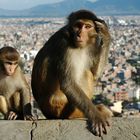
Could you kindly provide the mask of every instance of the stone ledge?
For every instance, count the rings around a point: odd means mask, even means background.
[[[108,133],[107,135],[103,135],[101,138],[93,135],[86,129],[86,121],[84,120],[39,120],[34,123],[29,121],[9,121],[1,120],[0,123],[0,140],[140,140],[140,118],[113,118],[112,121],[112,127],[108,129]]]

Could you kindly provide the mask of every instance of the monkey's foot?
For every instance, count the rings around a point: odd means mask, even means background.
[[[7,119],[10,120],[17,120],[15,119],[19,116],[13,111],[10,111],[7,116]]]
[[[28,120],[33,121],[37,119],[33,116],[31,115],[30,115],[25,115],[24,118],[24,120]]]

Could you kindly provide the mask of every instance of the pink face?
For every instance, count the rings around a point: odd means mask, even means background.
[[[96,34],[97,36],[97,32],[96,32],[94,23],[90,20],[85,20],[79,19],[81,20],[77,20],[73,27],[74,31],[76,35],[75,38],[75,42],[76,46],[81,47],[85,47],[91,43],[92,45],[93,39],[94,41]]]
[[[4,61],[5,74],[9,76],[10,76],[14,74],[17,67],[18,66],[18,62],[16,61]]]

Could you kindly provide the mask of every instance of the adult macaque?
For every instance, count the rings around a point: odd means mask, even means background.
[[[36,57],[34,63],[31,82],[33,94],[39,106],[46,118],[51,119],[62,118],[60,119],[69,118],[75,118],[84,117],[88,118],[90,131],[95,134],[101,136],[102,132],[107,134],[107,127],[109,124],[109,120],[113,113],[102,104],[97,106],[94,105],[91,100],[93,95],[94,88],[98,79],[102,74],[107,62],[109,49],[110,39],[110,35],[107,26],[103,20],[97,18],[95,14],[89,11],[85,10],[79,10],[69,15],[67,25],[66,25],[58,31],[48,40],[44,46],[39,52]]]
[[[30,95],[31,95],[29,87],[21,70],[19,66],[19,62],[20,56],[16,49],[8,46],[9,47],[4,47],[0,49],[0,112],[4,114],[4,118],[8,120],[22,119],[27,120],[33,120],[33,115],[32,117],[31,112]]]

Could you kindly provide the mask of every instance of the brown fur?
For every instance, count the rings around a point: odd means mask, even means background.
[[[92,13],[85,10],[81,10],[71,14],[68,19],[69,19],[68,24],[61,29],[57,32],[49,39],[41,50],[40,50],[35,59],[32,74],[32,80],[31,82],[33,94],[40,108],[45,116],[50,119],[61,118],[78,118],[84,117],[88,118],[90,131],[94,133],[97,131],[99,136],[101,135],[101,128],[102,126],[106,134],[106,122],[108,125],[108,120],[112,114],[110,110],[104,106],[96,107],[91,101],[93,94],[98,78],[102,75],[103,69],[106,65],[108,56],[110,39],[110,35],[107,27],[104,21],[98,18]]]
[[[0,49],[0,56],[1,54],[0,61],[0,110],[4,115],[5,119],[13,120],[18,119],[32,120],[33,118],[31,114],[31,108],[30,99],[31,95],[29,87],[23,74],[18,64],[19,62],[19,55],[15,48],[9,47],[4,47]],[[8,69],[11,69],[12,73],[9,74],[11,75],[7,75],[9,71]],[[8,64],[9,66],[10,67],[5,67],[4,64],[5,62],[7,66]],[[12,57],[12,61],[11,59]],[[8,72],[5,72],[6,71]]]

